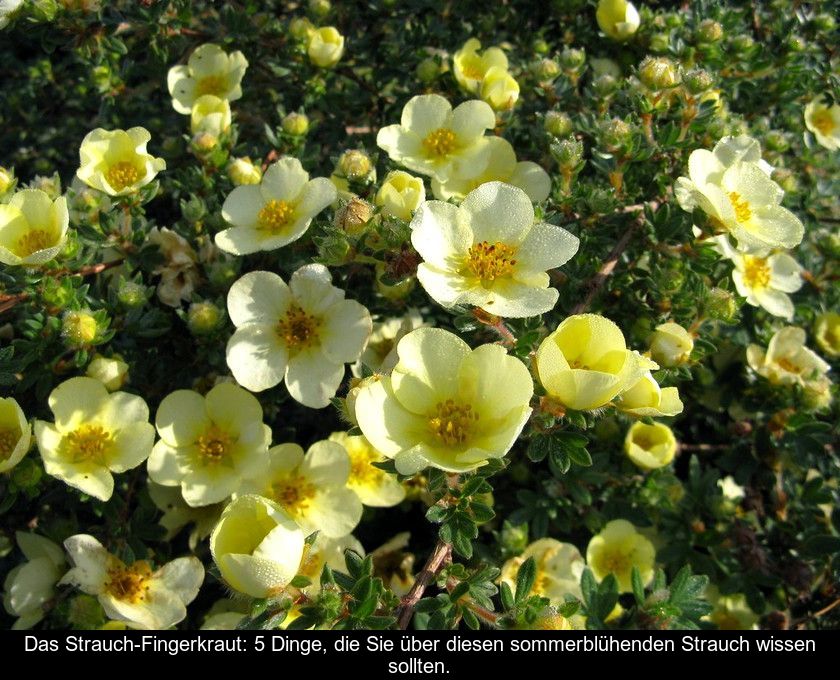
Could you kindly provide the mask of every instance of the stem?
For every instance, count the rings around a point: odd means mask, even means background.
[[[403,630],[407,629],[413,615],[415,605],[421,598],[425,590],[433,581],[437,573],[450,558],[452,549],[451,544],[439,540],[423,568],[417,576],[409,593],[403,598],[398,615],[398,627]]]

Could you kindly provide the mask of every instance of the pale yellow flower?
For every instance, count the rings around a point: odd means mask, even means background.
[[[385,178],[377,193],[374,201],[375,205],[380,207],[383,215],[396,217],[405,221],[410,221],[415,211],[425,199],[426,194],[423,180],[403,171],[392,171]]]
[[[746,354],[748,363],[754,371],[774,384],[789,385],[797,384],[806,387],[823,378],[830,369],[829,365],[810,349],[806,347],[806,333],[802,328],[788,326],[783,328],[774,334],[766,350],[755,344],[748,345]]]
[[[599,0],[596,16],[597,22],[602,31],[612,38],[619,41],[628,40],[638,29],[641,22],[640,16],[634,5],[626,0]]]
[[[29,450],[31,445],[31,428],[20,406],[13,397],[0,398],[0,473],[8,472],[20,462]]]
[[[643,584],[647,584],[653,577],[654,572],[655,554],[654,546],[648,539],[638,532],[635,526],[627,520],[619,519],[608,522],[602,531],[591,539],[587,548],[586,562],[599,582],[612,573],[618,581],[619,592],[632,592],[631,576],[632,568],[637,566]]]
[[[520,92],[520,87],[517,81],[508,71],[498,67],[492,67],[486,73],[482,82],[480,96],[486,102],[496,111],[505,111],[513,108],[518,100]]]
[[[633,355],[637,362],[641,375],[637,380],[621,391],[617,405],[618,409],[627,414],[639,417],[649,417],[672,416],[682,413],[683,405],[679,397],[677,386],[661,388],[650,372],[659,368],[656,363],[632,350]]]
[[[15,193],[7,204],[0,204],[0,263],[11,266],[33,266],[45,263],[55,258],[65,245],[69,221],[69,216],[66,199],[62,196],[52,201],[44,191],[25,189]]]
[[[506,73],[508,66],[508,60],[504,52],[499,47],[490,47],[479,53],[481,46],[479,39],[471,38],[453,55],[453,72],[458,82],[464,90],[473,95],[479,95],[482,87],[482,82],[490,69],[497,68]]]
[[[372,507],[389,507],[399,504],[405,497],[405,489],[395,476],[387,473],[372,464],[376,462],[383,462],[387,460],[386,456],[375,449],[364,436],[350,436],[344,432],[335,432],[329,438],[344,447],[350,459],[350,470],[347,485],[358,497],[362,504]]]
[[[453,110],[448,101],[439,94],[414,96],[403,108],[400,124],[381,128],[377,136],[377,145],[388,153],[391,159],[418,173],[446,181],[451,178],[470,179],[483,172],[489,161],[490,149],[484,135],[486,130],[495,127],[496,118],[492,108],[483,101],[471,100],[461,104]]]
[[[424,325],[423,318],[416,309],[410,309],[404,316],[390,318],[380,322],[375,322],[368,342],[360,358],[352,367],[353,375],[360,379],[363,375],[363,365],[368,367],[372,372],[389,374],[398,361],[396,350],[399,340],[411,331]]]
[[[94,358],[87,367],[86,376],[99,380],[105,386],[108,391],[113,391],[118,390],[125,385],[128,379],[128,365],[118,354],[110,358],[99,355]]]
[[[64,553],[61,547],[44,537],[33,533],[18,531],[15,535],[19,547],[28,561],[10,570],[6,577],[4,584],[3,604],[8,614],[17,618],[12,626],[12,630],[22,630],[31,628],[43,619],[45,612],[44,605],[55,597],[55,587],[66,568]]]
[[[88,133],[82,142],[80,149],[80,166],[77,172],[77,177],[94,189],[102,191],[111,196],[120,196],[132,194],[153,181],[158,172],[166,169],[166,162],[161,158],[152,157],[145,148],[151,137],[150,133],[143,127],[135,127],[128,130],[119,130],[109,131],[99,128]]]
[[[840,315],[836,312],[828,312],[818,316],[815,322],[814,329],[814,333],[817,343],[822,351],[829,356],[833,357],[840,356]]]
[[[259,401],[247,391],[230,383],[219,383],[204,396],[190,390],[176,390],[163,399],[156,414],[156,426],[160,439],[155,445],[148,462],[149,477],[157,483],[166,486],[181,486],[184,499],[192,507],[209,505],[223,501],[238,490],[243,478],[263,474],[267,467],[267,451],[271,438],[271,429],[263,423],[263,411]]]
[[[336,65],[344,54],[345,38],[335,27],[323,27],[313,31],[308,39],[307,53],[311,62],[320,68],[330,68]]]
[[[713,611],[702,619],[713,622],[721,630],[757,630],[760,617],[749,607],[745,595],[738,593],[730,595],[721,595],[717,587],[709,584],[705,593],[706,598],[714,607]]]
[[[840,149],[840,105],[835,103],[829,107],[824,98],[819,97],[809,102],[805,108],[804,115],[806,126],[813,134],[819,144],[828,149],[834,151]]]
[[[661,423],[645,424],[638,421],[630,427],[625,438],[624,447],[625,452],[632,462],[643,470],[648,471],[670,464],[676,454],[678,446],[673,433],[669,427]]]
[[[259,166],[255,164],[247,157],[233,159],[228,166],[228,175],[233,183],[237,186],[259,184],[262,179],[262,172]]]
[[[163,513],[158,522],[166,531],[164,540],[169,541],[173,538],[187,525],[193,525],[188,535],[188,546],[194,552],[198,544],[210,535],[216,525],[225,506],[225,502],[199,507],[190,507],[184,499],[180,486],[164,486],[149,480],[148,487],[149,496],[157,508]]]
[[[204,566],[195,556],[175,559],[154,572],[148,561],[139,560],[128,565],[107,551],[97,539],[90,535],[80,534],[68,538],[64,544],[73,566],[61,580],[60,584],[72,584],[88,594],[95,595],[110,619],[123,622],[131,628],[150,629],[168,629],[187,617],[186,606],[196,597],[204,577]]]
[[[586,564],[578,549],[570,543],[564,543],[552,538],[544,538],[533,542],[518,556],[507,560],[502,568],[500,582],[506,582],[514,592],[519,567],[529,558],[534,558],[536,566],[536,577],[530,594],[547,598],[554,604],[563,604],[567,594],[582,599],[580,579]]]
[[[320,591],[320,579],[325,565],[335,572],[346,573],[345,550],[352,550],[363,558],[365,554],[363,546],[354,536],[349,534],[339,538],[329,538],[323,533],[319,532],[313,544],[305,548],[304,556],[298,571],[299,575],[304,576],[310,579],[310,584],[300,589],[308,597],[312,597]],[[287,616],[286,623],[290,622]]]
[[[229,102],[214,95],[208,94],[197,98],[192,107],[191,114],[191,131],[194,135],[203,132],[209,133],[217,137],[226,132],[230,127],[232,120],[232,116]]]
[[[648,340],[651,358],[659,365],[670,368],[682,365],[688,362],[694,347],[694,341],[692,335],[682,326],[674,322],[667,322],[657,326],[654,332]]]
[[[230,102],[242,97],[241,81],[249,63],[240,50],[227,55],[220,46],[213,44],[205,44],[198,47],[191,55],[187,64],[173,67],[168,71],[167,82],[168,90],[173,99],[173,106],[177,112],[186,115],[191,113],[193,105],[200,96],[211,95]]]
[[[440,329],[420,328],[403,337],[397,348],[399,360],[392,373],[362,387],[355,401],[355,414],[363,434],[378,451],[395,460],[397,470],[402,474],[413,474],[430,465],[451,472],[463,472],[477,468],[487,460],[504,456],[515,442],[532,412],[529,404],[533,391],[533,383],[524,365],[498,345],[487,344],[473,350],[456,335]]]
[[[123,392],[109,393],[100,381],[87,377],[76,377],[63,382],[51,392],[48,401],[55,418],[54,424],[36,419],[34,429],[46,472],[83,492],[103,501],[110,499],[114,488],[113,472],[119,473],[137,467],[150,456],[154,439],[154,428],[149,422],[149,408],[141,397]]]

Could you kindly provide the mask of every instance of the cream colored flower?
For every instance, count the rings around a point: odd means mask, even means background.
[[[490,47],[480,53],[481,44],[479,40],[471,38],[453,55],[453,72],[457,81],[466,92],[475,95],[480,95],[482,87],[482,83],[486,75],[493,67],[506,72],[508,68],[508,60],[504,52],[499,47]]]
[[[10,397],[0,398],[0,473],[8,472],[20,462],[29,450],[31,445],[31,428],[21,408],[16,400]]]
[[[48,402],[55,418],[54,424],[36,419],[34,429],[46,472],[73,487],[102,501],[110,500],[114,487],[113,472],[119,473],[136,467],[149,457],[154,439],[154,428],[149,422],[149,408],[141,397],[123,392],[109,393],[100,381],[87,377],[76,377],[63,382],[51,392]]]
[[[422,179],[411,175],[403,171],[392,171],[386,176],[375,197],[375,205],[381,207],[382,214],[392,217],[396,217],[405,221],[410,221],[414,213],[423,202],[426,196],[425,187]]]
[[[339,444],[346,450],[350,460],[350,470],[347,485],[358,497],[362,504],[372,507],[392,507],[403,501],[405,497],[405,489],[395,476],[387,473],[372,464],[376,462],[383,462],[387,460],[386,456],[375,449],[364,436],[350,436],[344,432],[334,432],[329,439]]]
[[[534,222],[534,210],[529,198],[521,189],[498,182],[490,182],[471,192],[458,207],[438,201],[426,201],[412,220],[412,243],[424,261],[418,268],[418,279],[428,294],[445,308],[467,303],[503,317],[521,317],[534,316],[551,310],[559,297],[558,290],[549,287],[550,280],[546,271],[563,265],[578,251],[579,239],[559,226]]]
[[[263,423],[263,412],[260,403],[253,395],[232,383],[220,383],[211,389],[205,397],[191,390],[176,390],[163,399],[156,414],[156,426],[160,439],[155,445],[148,462],[149,477],[155,482],[165,486],[180,486],[185,500],[192,507],[210,505],[224,500],[238,490],[243,478],[263,474],[267,466],[267,451],[271,438],[271,429]]]
[[[153,274],[160,275],[161,278],[157,286],[157,294],[162,303],[172,307],[181,307],[182,301],[190,300],[201,278],[197,264],[197,255],[188,241],[178,234],[166,227],[155,227],[150,230],[148,237],[148,242],[158,246],[164,259],[163,263],[153,270]]]
[[[638,568],[643,584],[647,584],[654,576],[655,550],[653,544],[637,531],[636,527],[627,520],[620,519],[608,522],[602,531],[591,539],[587,548],[586,562],[599,582],[611,573],[616,577],[620,592],[632,592],[631,573],[634,566]]]
[[[358,303],[344,298],[344,292],[332,285],[329,271],[323,265],[313,264],[299,268],[292,276],[288,286],[278,275],[268,272],[250,272],[234,283],[228,294],[228,314],[236,328],[227,345],[227,363],[237,381],[249,390],[257,392],[270,388],[285,380],[287,389],[295,400],[312,408],[324,408],[335,394],[345,374],[344,364],[356,361],[361,354],[371,332],[372,323],[368,310]]]
[[[413,474],[429,466],[452,472],[462,472],[475,469],[491,458],[502,458],[515,442],[532,412],[529,404],[533,391],[533,383],[524,365],[498,345],[486,344],[474,350],[452,333],[440,329],[420,328],[403,337],[397,348],[399,360],[392,373],[362,387],[355,401],[355,413],[363,434],[376,449],[395,461],[400,474]]]
[[[757,630],[760,617],[749,607],[745,595],[739,593],[725,596],[720,594],[718,588],[711,584],[706,588],[705,597],[714,607],[713,612],[702,618],[713,623],[721,630]]]
[[[298,239],[305,233],[313,218],[336,199],[337,192],[333,184],[326,178],[311,179],[297,158],[283,157],[267,168],[260,184],[238,186],[229,194],[222,207],[222,216],[233,226],[216,234],[215,242],[223,251],[236,255],[242,255],[277,249]]]
[[[228,175],[235,186],[260,184],[262,178],[262,172],[259,166],[255,164],[247,157],[233,159],[228,166]]]
[[[168,90],[173,99],[173,106],[178,113],[187,115],[191,113],[193,105],[200,96],[211,95],[230,102],[242,97],[241,81],[249,63],[240,50],[227,55],[217,44],[205,44],[198,47],[191,55],[186,65],[181,65],[170,68],[167,78]]]
[[[563,543],[552,538],[544,538],[533,542],[518,556],[507,560],[502,568],[500,582],[506,582],[514,592],[519,567],[529,558],[534,558],[536,566],[536,577],[530,594],[547,598],[554,604],[563,604],[567,594],[582,599],[580,580],[586,564],[578,549],[570,543]]]
[[[387,126],[381,129],[377,136],[377,145],[388,153],[391,159],[418,173],[446,181],[451,178],[468,179],[475,177],[484,171],[489,161],[490,149],[484,136],[485,130],[494,128],[496,120],[492,108],[485,102],[473,100],[462,103],[453,110],[448,101],[439,94],[414,96],[403,108],[400,124]]]
[[[622,392],[635,385],[642,378],[643,370],[638,355],[627,349],[623,334],[615,323],[599,315],[591,314],[569,316],[549,336],[544,339],[537,350],[535,362],[538,376],[547,393],[568,408],[579,410],[593,410],[606,405]]]
[[[229,102],[214,95],[208,94],[197,98],[191,109],[191,131],[193,135],[203,132],[209,133],[217,137],[221,135],[229,129],[232,122],[232,116]]]
[[[632,462],[643,470],[648,471],[667,465],[672,461],[677,451],[677,442],[671,429],[662,423],[645,424],[638,421],[630,427],[625,438],[624,447],[625,452]]]
[[[763,251],[743,252],[733,247],[725,235],[716,239],[720,252],[734,263],[732,277],[737,291],[751,306],[761,307],[774,316],[792,320],[794,313],[794,306],[788,295],[799,290],[805,282],[801,276],[803,269],[794,258],[783,252],[770,253]]]
[[[484,183],[498,181],[523,189],[533,203],[540,203],[548,198],[551,188],[551,178],[538,164],[528,161],[517,162],[513,147],[504,138],[491,136],[486,138],[490,151],[489,161],[484,171],[473,179],[465,180],[452,178],[445,182],[433,178],[431,182],[433,194],[437,199],[447,201],[452,200],[461,201],[468,194]]]
[[[23,4],[23,0],[0,0],[0,30],[6,27],[14,17]]]
[[[480,97],[496,111],[504,111],[512,109],[518,100],[520,92],[520,86],[513,76],[506,70],[498,67],[492,67],[486,73],[482,81]]]
[[[781,385],[792,385],[797,384],[805,387],[823,378],[830,369],[829,365],[810,349],[805,346],[806,334],[802,328],[788,326],[781,329],[772,337],[766,351],[756,344],[749,345],[746,352],[747,362],[754,371],[774,384]]]
[[[16,536],[17,544],[28,561],[14,568],[7,574],[4,584],[3,604],[8,614],[18,618],[12,626],[12,630],[22,630],[31,628],[43,619],[45,612],[44,605],[54,598],[56,585],[66,568],[66,564],[62,548],[45,537],[32,533],[17,531]]]
[[[658,364],[632,350],[631,352],[637,363],[640,377],[621,391],[617,405],[618,409],[625,413],[638,417],[650,417],[673,416],[682,412],[683,406],[679,396],[677,387],[671,387],[661,388],[650,372],[659,368]]]
[[[667,322],[657,326],[654,332],[648,340],[651,358],[660,365],[668,368],[682,365],[688,362],[694,347],[694,341],[692,335],[682,326],[674,322]]]
[[[274,446],[269,451],[269,467],[267,473],[249,478],[242,486],[243,493],[257,493],[276,502],[293,518],[307,535],[320,530],[326,537],[339,538],[351,533],[361,519],[362,505],[354,492],[346,486],[351,469],[351,463],[347,452],[342,445],[333,441],[320,441],[312,445],[304,456],[302,447],[291,443]]]
[[[66,198],[62,197],[52,200],[44,191],[25,189],[15,193],[7,204],[0,204],[0,263],[11,266],[31,266],[43,264],[55,258],[65,245],[69,221]]]
[[[829,107],[824,98],[818,97],[807,104],[804,111],[804,115],[806,126],[814,135],[819,144],[832,151],[840,149],[840,105],[835,103]]]
[[[187,525],[194,525],[188,535],[188,545],[191,551],[195,551],[199,543],[209,536],[216,525],[225,506],[224,502],[198,507],[190,507],[184,499],[180,486],[163,486],[150,480],[148,484],[148,490],[150,498],[157,508],[163,512],[158,522],[166,531],[164,540],[169,541],[177,535]]]
[[[731,233],[737,240],[741,249],[793,248],[801,242],[805,228],[794,214],[780,205],[784,192],[768,175],[768,166],[760,164],[760,149],[755,141],[748,137],[722,139],[712,152],[702,149],[693,151],[689,158],[689,178],[681,177],[676,181],[675,194],[683,210],[692,211],[700,207],[721,230]]]
[[[279,505],[268,499],[255,495],[243,495],[236,498],[226,507],[210,538],[210,547],[213,559],[226,582],[234,589],[252,597],[267,597],[281,593],[298,573],[304,554],[305,535],[295,521]]]
[[[336,65],[344,54],[345,39],[335,27],[323,27],[313,31],[308,39],[307,53],[311,62],[320,68],[330,68]]]
[[[158,630],[170,628],[184,619],[187,613],[186,606],[195,599],[204,578],[204,567],[196,557],[176,558],[154,572],[148,561],[139,560],[128,565],[107,551],[97,539],[90,535],[80,534],[68,538],[64,544],[73,566],[61,580],[60,584],[72,584],[86,593],[97,597],[108,618],[123,622],[133,628]]]
[[[621,41],[626,40],[638,30],[641,22],[640,16],[634,5],[626,0],[599,0],[596,16],[597,22],[602,31],[612,38]]]
[[[80,166],[76,173],[78,178],[93,188],[102,191],[111,196],[120,196],[132,194],[153,181],[158,172],[166,169],[166,162],[161,158],[155,158],[147,152],[146,147],[151,138],[150,133],[143,127],[135,127],[128,130],[119,130],[109,131],[99,128],[87,134],[80,147]]]
[[[381,322],[375,322],[367,346],[357,362],[352,367],[353,375],[360,379],[363,375],[362,365],[367,366],[372,372],[389,374],[398,361],[396,347],[400,339],[413,330],[425,325],[419,311],[411,308],[404,316],[390,318]]]
[[[99,380],[105,386],[108,391],[113,391],[118,390],[125,385],[128,379],[128,365],[118,354],[110,358],[99,355],[94,358],[87,367],[86,376]]]
[[[815,322],[814,333],[817,343],[822,351],[829,356],[833,357],[840,356],[840,315],[836,312],[828,312],[818,316]]]

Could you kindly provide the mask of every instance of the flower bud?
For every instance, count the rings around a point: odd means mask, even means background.
[[[86,371],[86,375],[99,381],[110,391],[115,391],[123,387],[128,380],[128,373],[129,365],[124,361],[120,355],[115,354],[112,358],[107,358],[100,355],[95,357],[88,366]]]
[[[584,64],[586,60],[586,53],[584,49],[579,49],[566,47],[559,56],[559,62],[561,67],[566,71],[574,72],[581,68]]]
[[[538,54],[547,54],[550,50],[550,45],[543,39],[539,38],[534,40],[532,46],[533,51]]]
[[[210,302],[197,302],[190,305],[187,314],[187,321],[190,331],[197,336],[206,335],[212,332],[219,326],[222,316],[218,307]]]
[[[670,35],[667,33],[656,33],[651,36],[649,47],[652,52],[659,54],[667,52],[670,46]]]
[[[835,29],[836,25],[836,19],[830,14],[824,13],[815,16],[812,20],[812,25],[817,31],[829,33]]]
[[[583,143],[571,137],[568,138],[551,145],[551,152],[560,167],[566,169],[573,169],[579,164],[582,159],[583,153]]]
[[[481,98],[490,105],[496,111],[505,111],[513,108],[519,97],[520,87],[518,83],[509,72],[500,67],[494,66],[486,72],[481,83]]]
[[[560,74],[561,70],[559,65],[556,61],[546,58],[535,63],[532,68],[534,74],[540,81],[550,81],[556,78]]]
[[[360,150],[349,150],[342,153],[337,164],[337,171],[340,176],[352,181],[363,181],[369,179],[373,170],[373,165],[368,154]]]
[[[301,17],[297,17],[292,19],[289,25],[289,30],[291,34],[296,40],[303,41],[308,41],[316,29],[309,19]]]
[[[833,357],[840,356],[840,315],[836,312],[828,312],[820,315],[816,318],[813,331],[817,344],[826,355]]]
[[[229,164],[227,170],[228,175],[233,184],[237,186],[255,184],[259,184],[262,178],[262,172],[259,166],[253,163],[249,157],[240,157],[232,160]]]
[[[13,170],[8,169],[4,167],[0,167],[0,197],[14,187],[16,180]]]
[[[210,132],[202,131],[194,135],[192,139],[192,145],[194,149],[200,152],[208,152],[213,150],[219,144],[219,138]]]
[[[99,327],[96,319],[89,311],[68,311],[64,316],[62,322],[62,334],[67,345],[71,347],[83,347],[91,344],[96,340],[99,333]]]
[[[686,73],[684,79],[686,87],[691,94],[699,94],[708,90],[713,84],[713,79],[710,73],[702,69],[696,69]]]
[[[345,39],[336,28],[331,26],[317,29],[312,34],[309,39],[307,50],[310,61],[315,65],[321,68],[330,68],[336,65],[342,57],[344,50]]]
[[[673,322],[668,322],[658,326],[649,339],[649,346],[652,359],[662,367],[670,368],[687,363],[693,350],[694,344],[692,336],[680,325]]]
[[[57,199],[62,193],[61,181],[58,174],[55,173],[51,176],[44,176],[38,175],[28,184],[28,188],[45,192],[51,200]]]
[[[437,60],[431,57],[424,59],[417,65],[416,71],[416,75],[419,81],[425,83],[432,83],[440,74],[440,66]]]
[[[601,140],[604,145],[609,151],[614,152],[627,145],[632,137],[632,127],[622,120],[614,117],[612,120],[604,121],[599,125],[601,136]]]
[[[700,24],[696,33],[696,38],[699,43],[713,43],[719,41],[723,36],[723,26],[717,21],[710,19],[705,19]]]
[[[144,306],[148,299],[149,293],[144,285],[131,281],[122,281],[119,286],[117,293],[117,299],[123,306],[130,309]]]
[[[528,544],[529,540],[529,535],[528,526],[526,523],[515,525],[508,521],[504,521],[501,533],[501,544],[506,552],[514,554],[519,554],[524,551]]]
[[[751,36],[744,34],[735,36],[730,40],[730,46],[735,53],[740,55],[744,55],[750,51],[755,47],[755,41]]]
[[[592,89],[597,96],[603,98],[613,94],[618,89],[619,83],[617,79],[612,75],[605,73],[597,76],[592,82]]]
[[[310,12],[317,18],[324,18],[331,10],[331,5],[330,0],[309,0],[308,7]]]
[[[415,287],[416,277],[408,277],[394,284],[390,284],[383,281],[383,277],[387,270],[387,266],[383,263],[377,263],[375,269],[377,290],[384,298],[394,301],[398,301],[407,297]]]
[[[738,310],[738,305],[734,295],[730,292],[720,288],[716,287],[710,290],[706,298],[704,305],[706,313],[710,318],[722,321],[729,323],[735,320]]]
[[[288,134],[298,136],[302,136],[308,133],[309,127],[309,118],[303,113],[295,112],[291,112],[284,117],[282,121],[282,129]]]
[[[364,231],[365,227],[372,217],[374,208],[371,204],[355,196],[336,211],[334,219],[334,226],[335,226],[351,236],[359,236]]]
[[[638,12],[633,4],[624,0],[599,0],[596,15],[597,24],[605,34],[614,40],[623,41],[629,38],[638,30],[641,20]]]
[[[663,57],[646,57],[641,63],[638,70],[639,78],[644,85],[653,91],[658,91],[674,87],[680,83],[681,79],[678,65],[673,60]]]
[[[569,135],[573,132],[574,128],[572,120],[567,114],[559,111],[549,111],[545,114],[543,122],[544,129],[550,134],[556,137],[565,137]]]

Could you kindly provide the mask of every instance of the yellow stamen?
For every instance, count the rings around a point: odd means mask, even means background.
[[[119,191],[136,183],[141,177],[141,173],[132,163],[125,161],[121,161],[109,167],[105,174],[105,177],[109,184],[114,190]]]
[[[98,465],[105,465],[105,459],[112,450],[114,442],[112,434],[99,425],[85,424],[80,426],[74,431],[64,435],[61,445],[64,456],[74,463],[90,461]]]
[[[284,342],[289,351],[297,351],[310,346],[318,341],[320,321],[315,317],[308,314],[298,306],[292,305],[287,312],[286,316],[277,323],[276,330],[277,334]]]
[[[456,134],[450,128],[439,128],[429,133],[422,143],[424,148],[430,156],[441,157],[449,155],[457,146]]]
[[[286,201],[272,199],[267,202],[259,212],[257,219],[259,228],[272,234],[279,234],[294,218],[295,209],[293,205]]]
[[[741,223],[746,222],[750,219],[752,214],[749,203],[745,200],[741,200],[740,195],[736,192],[729,192],[728,196],[736,216],[736,220]]]
[[[781,358],[777,359],[776,358],[775,363],[789,373],[800,374],[806,369],[802,366],[800,366],[795,364],[789,359],[785,357]]]
[[[148,562],[142,560],[134,562],[130,567],[116,558],[111,557],[107,575],[108,579],[105,584],[105,591],[118,600],[135,604],[146,599],[152,574],[151,568]]]
[[[619,551],[612,551],[601,558],[601,565],[604,571],[618,575],[626,572],[631,568],[629,556]]]
[[[452,399],[448,399],[444,402],[439,402],[434,413],[429,416],[428,427],[437,440],[447,446],[462,445],[472,434],[472,430],[479,418],[479,414],[472,411],[472,406],[457,404]]]
[[[514,270],[517,260],[513,258],[516,252],[515,248],[506,244],[499,242],[492,244],[484,241],[474,245],[469,249],[466,261],[466,267],[472,274],[483,282],[491,282],[498,278],[510,276]]]
[[[374,486],[380,484],[385,472],[371,464],[380,460],[380,456],[375,451],[356,447],[348,447],[347,450],[350,458],[351,466],[351,470],[348,482],[350,484],[366,486]]]
[[[771,277],[771,270],[767,263],[767,259],[748,255],[744,255],[744,273],[743,271],[744,280],[748,287],[752,289],[764,289],[769,285]]]
[[[0,461],[5,461],[11,456],[20,438],[20,432],[17,430],[4,429],[0,431]]]
[[[283,478],[272,485],[272,492],[275,500],[290,514],[295,518],[305,513],[316,493],[316,487],[304,477],[296,475]]]
[[[43,250],[55,245],[55,239],[47,230],[35,229],[29,231],[18,239],[17,244],[17,250],[16,254],[20,257],[26,257],[38,251]]]
[[[197,97],[205,95],[214,95],[221,98],[227,91],[227,82],[223,77],[217,76],[208,76],[199,80],[196,86],[195,93]]]
[[[812,125],[824,135],[828,136],[832,134],[836,127],[835,122],[829,110],[821,110],[813,114],[811,121]]]
[[[223,461],[229,454],[233,441],[231,435],[220,428],[216,424],[211,424],[209,428],[198,438],[197,445],[201,456],[205,464],[215,464]]]

